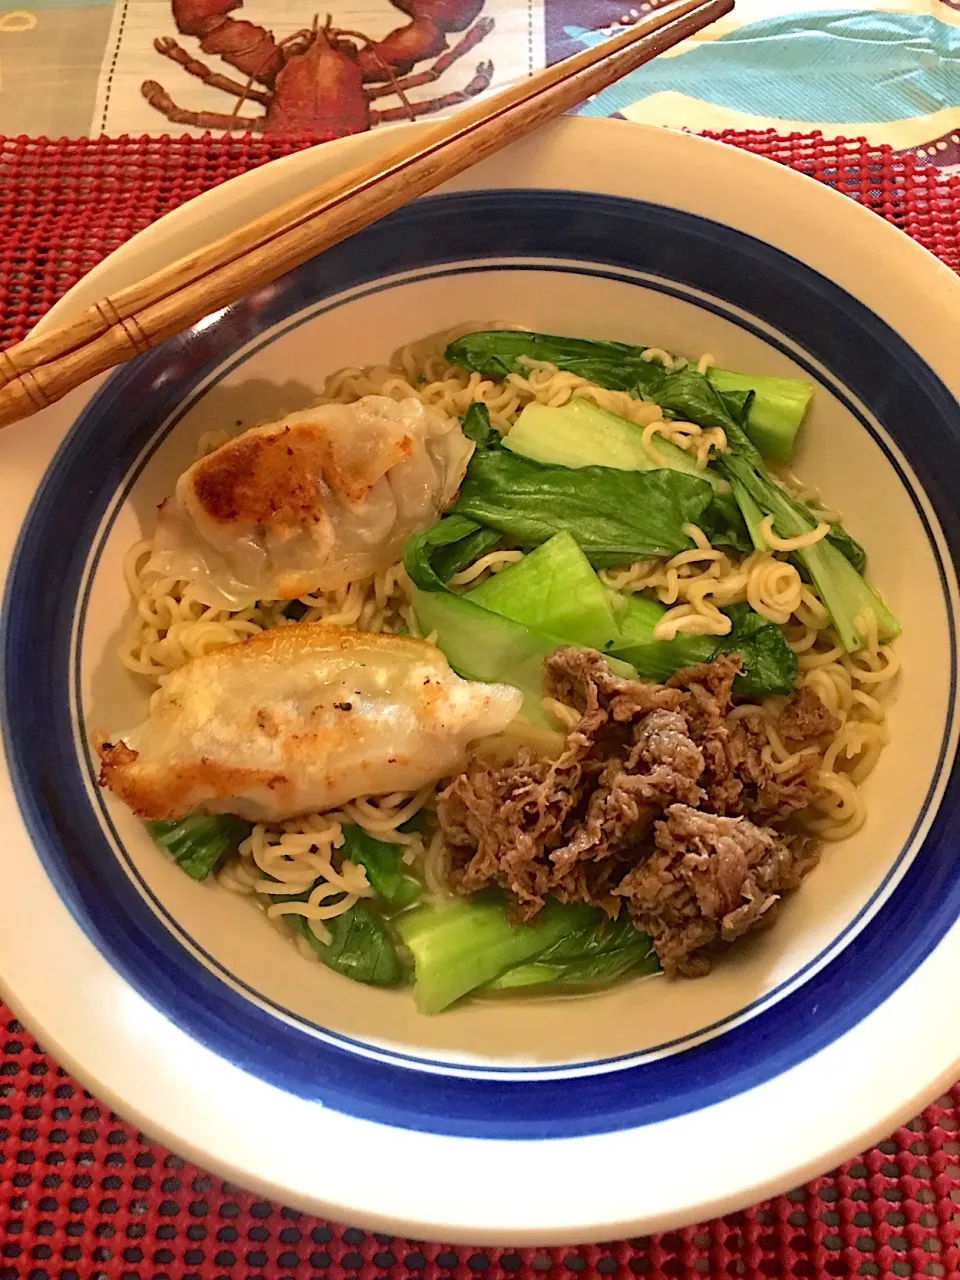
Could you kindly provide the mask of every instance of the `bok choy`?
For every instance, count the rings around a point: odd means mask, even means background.
[[[194,813],[177,820],[155,820],[147,823],[149,833],[157,844],[174,858],[183,871],[193,879],[201,881],[208,877],[227,852],[235,852],[240,844],[250,833],[252,828],[250,823],[228,814],[209,815]]]
[[[376,839],[362,828],[354,824],[346,824],[342,826],[343,844],[340,851],[343,858],[364,867],[368,881],[378,900],[388,911],[400,910],[412,904],[420,896],[421,888],[419,880],[407,871],[401,857],[404,846]]]
[[[636,929],[625,909],[615,921],[604,918],[571,931],[540,953],[534,960],[508,969],[486,986],[487,991],[515,991],[543,985],[564,989],[577,989],[659,972],[660,966],[649,937]]]
[[[385,986],[397,985],[406,975],[389,928],[386,923],[362,902],[357,902],[348,911],[323,922],[331,940],[328,944],[319,939],[304,916],[290,914],[284,918],[310,946],[327,967],[349,978],[368,985]]]
[[[407,973],[401,960],[390,924],[362,900],[355,902],[346,912],[323,921],[329,942],[317,936],[306,917],[292,913],[285,916],[287,923],[299,937],[304,939],[327,968],[367,985],[394,986],[406,979]],[[363,866],[379,907],[388,915],[408,908],[420,895],[420,882],[406,870],[401,857],[401,847],[375,838],[355,824],[343,824],[342,858]],[[295,895],[271,894],[273,902],[307,902],[315,885]]]
[[[469,592],[465,599],[570,643],[586,645],[629,662],[640,676],[663,681],[683,666],[709,662],[724,653],[739,653],[743,665],[733,687],[738,694],[752,696],[794,692],[798,662],[780,628],[741,603],[725,610],[732,627],[726,636],[679,634],[671,640],[655,640],[654,629],[667,611],[664,605],[639,595],[624,595],[605,588],[572,536],[564,532]]]
[[[643,428],[602,408],[586,398],[576,396],[562,406],[527,404],[503,439],[504,448],[530,460],[575,469],[597,466],[621,470],[656,471],[666,469],[692,475],[710,484],[715,492],[711,501],[697,522],[714,544],[728,546],[741,551],[749,551],[752,545],[750,535],[727,481],[711,468],[699,468],[693,456],[672,442],[660,436],[649,446],[643,443]]]
[[[628,921],[612,923],[597,909],[577,904],[560,904],[550,898],[533,923],[512,924],[499,894],[483,893],[468,899],[418,908],[399,917],[397,925],[402,940],[413,956],[415,971],[414,997],[421,1013],[437,1014],[464,996],[479,989],[499,989],[511,985],[505,975],[511,970],[518,970],[514,985],[532,985],[547,982],[563,982],[566,969],[567,985],[577,985],[574,964],[583,965],[584,981],[597,982],[632,972],[655,972],[659,967],[651,952],[650,938],[638,933]],[[595,967],[595,976],[586,976],[591,960]],[[535,973],[528,972],[532,961],[539,965]]]
[[[510,684],[524,694],[523,715],[533,723],[542,726],[549,725],[542,710],[544,660],[568,641],[561,637],[536,630],[483,607],[467,597],[447,591],[426,591],[414,588],[414,609],[420,629],[425,634],[435,634],[435,642],[457,673],[469,679]],[[636,677],[636,670],[626,662],[611,659],[611,664],[618,673],[628,677]]]
[[[643,428],[603,408],[585,397],[574,397],[562,406],[549,406],[531,402],[523,408],[516,421],[503,438],[504,448],[537,463],[575,468],[598,465],[624,470],[650,471],[664,468],[686,472],[707,480],[716,489],[724,484],[720,477],[701,471],[691,455],[669,440],[657,438],[651,451],[643,442]]]
[[[522,371],[530,360],[547,361],[591,380],[656,402],[668,416],[685,419],[703,427],[722,427],[728,444],[713,462],[712,469],[730,485],[754,547],[766,549],[761,526],[771,516],[773,532],[780,538],[790,539],[816,530],[819,517],[804,503],[792,497],[768,475],[758,442],[751,435],[758,399],[765,408],[767,426],[772,420],[783,438],[773,449],[761,438],[759,442],[778,461],[790,455],[786,440],[798,425],[810,396],[799,386],[790,397],[779,379],[768,383],[744,374],[741,379],[701,373],[693,366],[669,367],[642,359],[642,348],[616,343],[597,342],[512,331],[492,331],[467,335],[448,346],[447,356],[452,362],[501,378],[505,371]],[[887,642],[899,634],[899,622],[862,578],[866,558],[862,548],[838,523],[817,544],[796,550],[793,557],[802,573],[813,583],[847,652],[863,647],[866,618],[872,613],[880,639]],[[705,509],[705,530],[712,539],[717,534]]]
[[[873,614],[880,641],[893,640],[901,632],[897,619],[868,585],[849,556],[862,549],[841,529],[808,547],[797,549],[793,556],[809,577],[828,612],[843,647],[851,653],[864,645],[865,615]],[[766,517],[771,517],[774,534],[787,540],[816,530],[818,521],[809,508],[791,497],[768,476],[759,454],[743,433],[731,433],[728,437],[728,450],[717,458],[716,467],[730,480],[734,495],[748,519],[755,518],[757,508]]]
[[[610,593],[597,576],[572,534],[563,531],[530,553],[519,562],[492,576],[468,593],[467,598],[476,604],[528,626],[544,630],[566,642],[605,651],[614,647],[620,637]]]
[[[467,334],[448,345],[446,355],[450,362],[500,380],[514,372],[523,374],[531,361],[547,362],[606,388],[621,390],[654,402],[676,417],[706,425],[724,425],[720,422],[703,423],[698,415],[711,400],[710,389],[740,418],[745,417],[745,430],[764,455],[777,462],[789,461],[814,390],[811,384],[803,380],[736,373],[715,368],[700,374],[694,366],[674,358],[668,369],[658,360],[644,360],[644,347],[609,341],[596,341],[520,331],[493,330]]]
[[[644,558],[670,556],[692,545],[683,525],[698,524],[713,500],[713,487],[701,477],[664,469],[643,472],[588,465],[575,472],[566,466],[545,466],[520,457],[503,448],[499,437],[490,426],[486,406],[473,405],[466,416],[465,428],[486,419],[487,431],[470,461],[460,494],[452,512],[488,529],[495,530],[522,548],[534,548],[562,530],[570,530],[594,566],[620,565]]]

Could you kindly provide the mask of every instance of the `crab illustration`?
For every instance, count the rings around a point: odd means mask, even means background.
[[[493,63],[481,62],[465,88],[423,101],[410,101],[406,91],[433,83],[452,65],[478,45],[494,27],[492,18],[478,18],[485,0],[390,0],[391,4],[411,19],[377,42],[359,32],[335,27],[331,18],[279,40],[268,29],[230,15],[244,0],[172,0],[173,16],[180,34],[197,38],[202,52],[217,57],[247,78],[243,82],[214,70],[168,36],[154,41],[157,51],[209,86],[235,96],[236,104],[230,113],[180,108],[161,84],[149,79],[142,84],[143,97],[171,122],[204,129],[307,134],[329,139],[362,132],[379,123],[404,120],[454,107],[485,90],[492,80]],[[377,110],[371,103],[394,94],[402,105]],[[246,101],[263,105],[263,114],[240,114]],[[452,48],[447,45],[448,33],[466,32]],[[415,66],[434,58],[428,68],[415,72]]]

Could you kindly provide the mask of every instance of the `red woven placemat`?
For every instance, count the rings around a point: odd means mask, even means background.
[[[587,1247],[531,1250],[462,1248],[394,1238],[325,1222],[255,1198],[166,1152],[112,1114],[51,1061],[4,1006],[0,1005],[0,1280],[363,1280],[574,1279],[577,1275],[682,1280],[709,1277],[775,1278],[960,1276],[960,1084],[879,1147],[801,1189],[714,1222],[652,1237]],[[87,270],[139,229],[205,188],[308,144],[305,140],[198,139],[36,140],[0,138],[0,347],[16,340]],[[960,181],[860,140],[745,132],[722,139],[806,172],[874,209],[960,271]]]

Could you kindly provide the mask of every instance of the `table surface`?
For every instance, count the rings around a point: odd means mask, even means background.
[[[960,0],[737,0],[735,13],[597,97],[583,110],[697,130],[764,128],[853,135],[937,158],[941,165],[960,164]],[[142,96],[144,81],[158,82],[183,111],[263,117],[266,108],[205,83],[157,50],[155,40],[178,41],[188,59],[201,59],[214,72],[232,74],[216,53],[203,53],[197,34],[178,33],[173,12],[198,11],[267,28],[280,40],[313,24],[317,0],[246,0],[229,14],[230,0],[29,0],[22,5],[0,2],[0,133],[56,136],[201,133],[201,128],[168,120]],[[437,81],[412,88],[407,96],[416,109],[465,88],[479,61],[492,63],[492,90],[603,37],[614,26],[658,7],[667,0],[452,0],[466,18],[493,25],[476,46],[442,72]],[[409,21],[398,0],[335,0],[332,25],[378,40]],[[379,109],[405,109],[397,95],[387,95],[374,105]],[[334,129],[346,129],[342,104],[328,120]],[[416,14],[419,0],[402,0],[404,9]],[[413,68],[419,74],[432,66],[428,57]]]

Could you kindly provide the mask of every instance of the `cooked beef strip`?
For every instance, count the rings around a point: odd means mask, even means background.
[[[707,795],[703,809],[720,815],[745,816],[762,824],[780,826],[799,810],[808,807],[814,797],[807,773],[816,762],[804,757],[789,769],[777,775],[761,756],[768,741],[759,709],[728,719],[732,701],[732,684],[741,664],[738,655],[728,655],[711,664],[703,664],[678,671],[667,682],[668,687],[686,687],[690,698],[685,708],[692,735],[704,752],[705,770],[701,781]],[[804,690],[793,702],[803,702],[804,723],[818,722],[826,725],[833,719],[814,691]]]
[[[534,916],[554,887],[553,869],[546,855],[562,841],[564,823],[580,801],[581,770],[569,748],[558,761],[548,761],[523,748],[514,762],[495,769],[478,763],[456,778],[438,797],[437,814],[451,858],[451,876],[456,889],[467,894],[494,883],[513,893],[527,916]]]
[[[779,716],[778,729],[781,737],[795,743],[804,744],[811,742],[826,734],[836,732],[840,726],[840,722],[829,710],[817,694],[810,687],[804,686],[786,706]]]
[[[761,712],[756,711],[736,719],[731,727],[728,754],[732,778],[740,787],[735,801],[724,809],[717,805],[714,811],[743,815],[759,823],[779,827],[796,812],[809,806],[814,796],[809,773],[816,766],[817,758],[804,757],[777,775],[763,759],[762,752],[768,741]]]
[[[690,733],[700,746],[704,757],[705,767],[702,781],[706,794],[706,808],[717,813],[737,813],[742,787],[735,775],[730,752],[730,729],[725,720],[731,706],[733,681],[741,666],[740,655],[724,655],[712,664],[700,664],[679,670],[667,682],[668,687],[686,690],[685,710]]]
[[[816,860],[806,847],[789,848],[772,829],[757,826],[745,818],[721,817],[675,803],[666,810],[665,819],[655,823],[655,852],[626,876],[615,892],[625,898],[638,928],[650,935],[664,970],[693,976],[707,971],[710,962],[697,952],[716,941],[729,943],[760,924],[783,892],[797,887]]]
[[[545,692],[579,712],[559,758],[551,762],[523,749],[511,763],[497,767],[477,761],[443,791],[436,810],[451,857],[451,883],[463,894],[494,884],[508,891],[522,918],[535,917],[547,896],[596,905],[615,917],[625,899],[638,926],[651,933],[665,970],[692,974],[706,964],[698,950],[718,940],[730,940],[756,923],[782,889],[794,887],[812,863],[801,841],[793,848],[772,828],[811,801],[806,759],[785,775],[775,775],[761,756],[767,740],[760,711],[731,718],[732,684],[741,664],[736,654],[678,672],[664,685],[618,677],[596,651],[564,646],[545,661]]]

